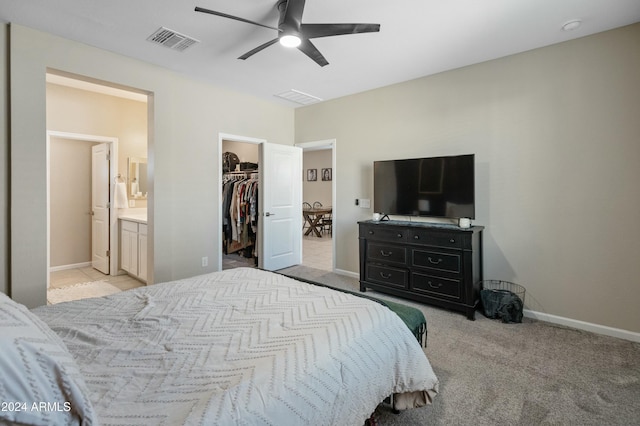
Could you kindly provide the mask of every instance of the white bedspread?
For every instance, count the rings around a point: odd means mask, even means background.
[[[421,347],[402,321],[386,307],[366,299],[322,287],[299,282],[280,275],[254,269],[240,268],[132,290],[107,297],[64,303],[32,310],[61,337],[77,361],[91,394],[90,398],[102,423],[145,425],[155,424],[258,425],[348,425],[361,426],[383,399],[393,393],[413,393],[405,400],[425,404],[437,393],[438,381]]]

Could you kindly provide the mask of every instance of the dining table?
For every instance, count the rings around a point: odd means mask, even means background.
[[[330,215],[332,212],[332,207],[321,207],[303,208],[303,216],[304,220],[309,226],[307,230],[304,235],[307,236],[313,232],[316,236],[321,238],[322,236],[318,228],[322,226],[322,220],[325,215]]]

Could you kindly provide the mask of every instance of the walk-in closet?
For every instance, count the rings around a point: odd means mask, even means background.
[[[222,147],[222,170],[223,174],[222,183],[222,231],[223,269],[229,269],[239,267],[258,267],[258,230],[259,170],[259,145],[250,143],[223,140]]]

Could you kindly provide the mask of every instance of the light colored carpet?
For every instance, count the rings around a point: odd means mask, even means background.
[[[54,304],[63,302],[88,298],[105,296],[117,293],[121,291],[120,289],[105,281],[96,281],[76,284],[74,285],[61,288],[50,288],[47,292],[47,302],[50,304]]]
[[[462,314],[388,296],[369,290],[367,295],[400,302],[422,309],[428,322],[428,345],[425,351],[440,381],[440,393],[436,396],[432,405],[394,415],[387,405],[380,405],[374,414],[379,426],[440,425],[640,425],[640,344],[526,318],[522,324],[504,324],[498,320],[487,319],[478,311],[475,321],[469,321]],[[279,272],[354,291],[359,291],[359,280],[297,265]]]

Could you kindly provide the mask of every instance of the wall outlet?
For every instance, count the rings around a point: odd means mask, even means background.
[[[202,262],[201,260],[202,267],[207,267],[208,265],[208,257],[204,256],[206,257],[202,257]]]

